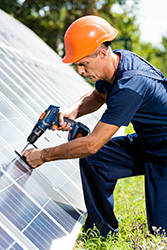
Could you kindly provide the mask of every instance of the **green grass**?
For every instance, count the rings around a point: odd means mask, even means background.
[[[145,207],[144,182],[144,177],[142,176],[123,179],[118,181],[114,194],[115,200],[115,213],[119,222],[119,237],[115,238],[110,235],[106,238],[101,237],[97,229],[91,230],[88,234],[81,232],[80,233],[76,242],[74,249],[77,250],[119,250],[117,249],[126,250],[135,250],[133,249],[142,250],[163,250],[167,249],[167,241],[165,237],[155,237],[149,233],[147,223]]]

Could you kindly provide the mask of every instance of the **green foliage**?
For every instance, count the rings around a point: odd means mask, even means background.
[[[136,45],[135,48],[133,45],[134,50],[133,51],[141,56],[158,68],[167,76],[167,38],[163,37],[162,40],[162,45],[161,49],[157,47],[153,47],[151,43],[145,43],[141,42]]]
[[[81,232],[79,235],[73,250],[123,250],[151,250],[163,250],[167,249],[167,241],[165,237],[151,235],[148,230],[147,223],[145,208],[144,183],[144,176],[139,176],[137,177],[127,178],[119,180],[116,187],[114,194],[115,200],[115,213],[117,217],[119,224],[119,234],[111,237],[110,233],[107,238],[101,236],[96,228],[85,233]],[[157,232],[157,229],[154,230]]]
[[[159,59],[161,62],[161,68],[162,72],[166,75],[167,78],[167,37],[163,36],[162,39],[162,45],[163,47],[161,51],[160,52]]]
[[[9,0],[0,0],[0,8],[6,12],[10,14],[12,14],[16,12],[17,12],[17,8],[20,8],[20,3],[19,5],[18,0],[11,0],[13,1]]]

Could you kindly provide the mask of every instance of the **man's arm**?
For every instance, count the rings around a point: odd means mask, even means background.
[[[75,119],[87,114],[91,113],[97,110],[105,103],[106,99],[106,94],[102,94],[95,89],[89,92],[76,102],[70,106],[66,109],[59,113],[59,123],[61,126],[57,129],[60,130],[68,130],[69,126],[66,126],[66,123],[63,123],[63,117],[66,117],[75,120]]]
[[[106,101],[106,94],[103,94],[99,92],[95,89],[94,90],[90,92],[82,98],[81,98],[77,104],[78,105],[78,109],[77,117],[75,118],[81,117],[83,115],[91,113],[99,109]]]
[[[24,154],[25,158],[26,156],[26,161],[34,168],[35,168],[41,165],[45,162],[66,159],[81,158],[86,157],[92,154],[95,154],[107,141],[116,133],[119,128],[119,126],[112,125],[103,123],[102,122],[98,122],[94,129],[92,133],[86,137],[79,138],[74,140],[55,147],[43,149],[34,149],[26,150]]]

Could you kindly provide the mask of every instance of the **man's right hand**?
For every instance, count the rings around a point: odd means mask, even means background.
[[[64,110],[59,112],[59,126],[56,130],[56,128],[51,129],[54,130],[69,131],[71,131],[72,128],[70,123],[65,122],[64,119],[65,117],[73,120],[75,119],[75,115],[74,114],[72,114],[76,112],[71,112],[70,107]]]
[[[64,121],[64,117],[70,118],[68,117],[70,116],[66,117],[68,116],[63,114],[66,112],[63,113],[63,110],[62,112],[59,112],[59,125],[58,130],[65,131],[70,131],[72,129],[71,124]]]

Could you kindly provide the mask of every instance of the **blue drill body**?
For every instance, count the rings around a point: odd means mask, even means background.
[[[59,106],[50,105],[41,115],[38,120],[38,121],[34,127],[30,135],[28,136],[27,141],[32,144],[48,129],[52,129],[55,126],[57,129],[59,125],[58,121],[59,115]],[[69,141],[80,137],[87,136],[90,131],[88,127],[83,124],[79,122],[77,122],[68,118],[64,118],[64,121],[71,124],[72,129],[73,130],[69,131],[68,139]]]

